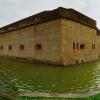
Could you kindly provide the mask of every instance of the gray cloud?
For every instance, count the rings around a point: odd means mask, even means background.
[[[99,9],[100,9],[99,3],[100,5],[100,0],[0,0],[0,26],[3,26],[16,21],[24,18],[39,12],[45,10],[50,10],[56,8],[60,6],[67,8],[73,8],[92,18],[96,20],[97,20],[98,23],[97,26],[100,27],[100,13]]]

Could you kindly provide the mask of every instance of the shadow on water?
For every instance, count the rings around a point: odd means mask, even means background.
[[[19,62],[6,59],[0,59],[0,71],[7,76],[7,78],[17,86],[20,92],[39,92],[56,93],[85,93],[98,90],[99,88],[100,90],[100,60],[87,63],[77,65],[63,66],[44,65],[42,64],[35,64],[27,62]]]

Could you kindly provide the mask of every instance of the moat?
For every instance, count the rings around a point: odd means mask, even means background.
[[[90,91],[94,91],[100,89],[100,60],[87,63],[77,65],[65,66],[67,67],[61,66],[46,65],[40,64],[34,64],[30,62],[21,61],[23,62],[14,61],[6,59],[1,59],[0,57],[0,72],[5,73],[3,74],[7,76],[8,80],[9,79],[18,87],[19,91],[23,91],[28,92],[30,91],[35,92],[42,92],[57,93],[81,93]]]

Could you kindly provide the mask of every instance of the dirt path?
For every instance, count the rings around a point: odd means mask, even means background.
[[[100,93],[100,91],[93,91],[95,92],[91,91],[93,92],[81,93],[76,93],[78,94],[72,93],[53,93],[39,92],[24,92],[20,93],[19,97],[20,96],[24,96],[31,97],[46,97],[50,98],[48,97],[55,98],[53,97],[64,98],[84,98],[92,96],[94,96]]]

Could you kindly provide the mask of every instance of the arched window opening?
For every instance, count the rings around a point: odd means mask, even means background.
[[[3,50],[3,46],[1,44],[0,49]]]
[[[81,60],[82,64],[84,61],[82,58]]]
[[[9,50],[12,50],[12,46],[10,44],[9,46]]]
[[[95,50],[96,47],[95,44],[92,44],[92,50]]]
[[[77,46],[76,44],[77,47],[77,51],[79,48],[79,43],[77,43]]]
[[[75,43],[73,43],[73,50],[75,50]]]
[[[35,47],[36,50],[41,50],[42,48],[41,44],[37,44]]]
[[[94,45],[94,51],[95,49],[95,43]]]
[[[80,47],[80,49],[85,49],[85,45],[83,44],[81,44]]]
[[[76,64],[79,64],[79,62],[76,58]]]
[[[24,50],[25,49],[24,45],[20,45],[20,50]]]

